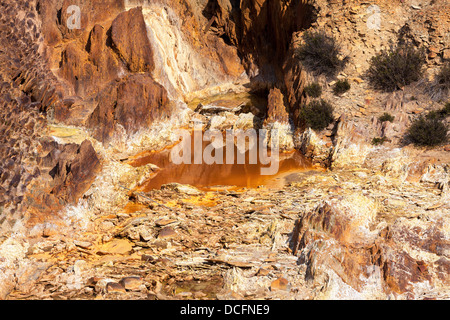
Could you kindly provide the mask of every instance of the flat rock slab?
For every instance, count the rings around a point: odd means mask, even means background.
[[[129,241],[125,239],[115,239],[101,246],[100,250],[96,253],[101,254],[120,254],[124,255],[130,253],[132,250],[132,243]]]

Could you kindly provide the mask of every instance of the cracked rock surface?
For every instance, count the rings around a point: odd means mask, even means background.
[[[450,59],[448,35],[450,9],[446,1],[410,0],[339,1],[243,0],[180,0],[135,0],[77,1],[81,11],[81,28],[73,30],[67,26],[69,0],[2,1],[0,7],[0,299],[158,299],[450,299],[450,148],[448,144],[422,149],[404,141],[405,132],[415,118],[443,107],[448,97],[431,95],[425,89],[444,62]],[[161,160],[162,166],[145,160],[169,151],[178,142],[178,129],[201,129],[227,130],[277,128],[282,144],[281,160],[297,164],[260,183],[234,187],[231,182],[210,186],[199,185],[197,177],[222,176],[203,167],[192,171],[188,182],[180,182],[176,169]],[[364,77],[371,57],[394,40],[410,40],[426,49],[427,57],[424,80],[391,93],[374,91]],[[306,30],[320,28],[336,36],[350,62],[334,80],[311,73],[300,64],[296,54]],[[303,88],[313,80],[321,85],[324,99],[334,102],[334,121],[321,132],[304,127],[299,116],[303,106],[310,101]],[[373,13],[368,5],[377,5],[383,16],[379,30],[367,30],[367,23]],[[341,96],[333,95],[333,84],[347,78],[352,88]],[[175,170],[156,188],[148,188],[149,182],[164,170]],[[384,123],[378,118],[388,111],[395,119]],[[381,147],[371,144],[374,137],[385,139]],[[241,179],[254,179],[244,167]]]

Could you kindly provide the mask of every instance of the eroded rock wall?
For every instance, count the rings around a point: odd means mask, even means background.
[[[153,49],[147,33],[147,27],[140,7],[125,11],[124,2],[108,1],[97,4],[89,1],[79,2],[81,13],[81,29],[67,30],[66,16],[62,15],[67,9],[66,3],[45,4],[50,7],[43,11],[49,11],[54,19],[44,18],[50,21],[47,28],[56,32],[57,36],[52,33],[46,34],[48,57],[60,62],[54,72],[59,78],[67,98],[55,108],[55,120],[64,124],[84,126],[90,129],[93,137],[104,143],[111,141],[113,135],[119,126],[128,134],[132,134],[141,129],[146,128],[159,117],[167,117],[170,113],[170,107],[165,88],[153,81],[152,72],[155,68]],[[50,10],[55,6],[58,10]],[[56,19],[61,14],[61,19]]]
[[[58,150],[67,148],[54,141],[49,144],[46,141],[47,125],[55,107],[60,104],[63,97],[63,89],[51,71],[50,65],[44,57],[45,47],[41,21],[38,15],[41,8],[38,1],[10,1],[2,4],[0,41],[3,49],[0,54],[1,100],[0,104],[2,140],[0,147],[1,163],[0,167],[2,184],[0,202],[1,206],[0,225],[2,235],[23,231],[22,227],[37,215],[55,215],[63,205],[74,202],[88,188],[100,165],[89,141],[75,147],[74,153],[64,159],[65,166],[53,175],[49,173],[52,168],[47,168],[39,161],[49,153],[54,162],[63,161]]]
[[[169,96],[173,99],[188,100],[199,96],[225,92],[236,85],[246,83],[248,78],[236,48],[228,44],[221,38],[210,32],[210,23],[202,14],[202,3],[184,0],[175,2],[166,0],[150,1],[133,1],[126,1],[126,9],[142,6],[143,13],[147,28],[149,38],[154,51],[155,69],[153,73],[154,78],[168,90]]]

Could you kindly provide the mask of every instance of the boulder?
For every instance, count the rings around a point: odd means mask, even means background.
[[[298,135],[297,144],[300,151],[308,158],[314,161],[314,162],[327,163],[330,155],[330,148],[326,147],[326,143],[320,138],[317,135],[311,128],[307,128],[302,134]]]

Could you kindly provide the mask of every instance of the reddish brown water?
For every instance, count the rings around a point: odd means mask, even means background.
[[[273,182],[281,176],[291,172],[301,172],[311,170],[312,168],[311,164],[297,151],[289,153],[280,153],[279,158],[279,169],[277,174],[273,175],[261,175],[261,168],[270,166],[259,163],[259,156],[256,164],[249,164],[249,156],[247,151],[245,164],[183,164],[177,165],[173,163],[170,158],[171,147],[160,151],[143,153],[135,159],[129,163],[135,167],[150,164],[156,164],[161,170],[144,184],[141,190],[147,192],[153,189],[160,189],[163,184],[172,183],[188,184],[204,190],[216,189],[219,187],[231,186],[239,188],[253,188]],[[204,142],[203,149],[210,143]],[[237,148],[235,147],[235,158],[237,153]],[[226,154],[226,147],[224,150],[224,159]]]

